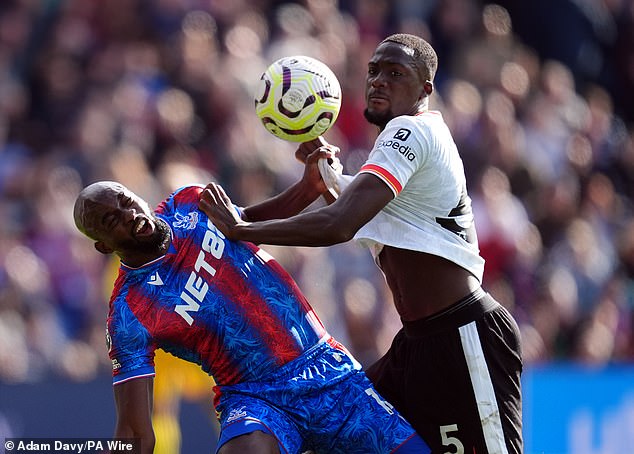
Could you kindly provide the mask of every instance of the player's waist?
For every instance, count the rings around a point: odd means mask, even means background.
[[[422,223],[400,217],[382,210],[371,221],[366,224],[356,233],[354,238],[362,245],[369,248],[375,259],[385,245],[403,249],[422,252],[443,257],[466,269],[481,282],[484,269],[484,260],[479,254],[477,244],[469,243],[458,235],[434,223]]]
[[[482,289],[479,288],[473,292],[444,310],[434,315],[413,321],[403,321],[403,329],[408,338],[422,338],[431,336],[443,331],[451,329],[455,329],[477,320],[484,314],[493,310],[500,305],[491,296]]]
[[[238,383],[219,385],[214,388],[215,393],[214,404],[217,408],[223,398],[234,392],[243,392],[254,387],[264,387],[271,392],[275,389],[287,389],[290,382],[301,382],[302,389],[312,388],[316,391],[327,385],[331,385],[347,378],[352,374],[356,374],[361,369],[361,365],[335,340],[327,334],[316,344],[312,346],[298,357],[281,366],[275,368],[268,373],[253,380],[242,381]]]
[[[327,362],[335,369],[340,369],[344,374],[352,370],[360,370],[361,366],[345,347],[328,334],[320,338],[320,341],[305,351],[296,358],[277,369],[268,377],[264,377],[265,380],[272,378],[276,380],[289,380],[301,375],[304,370],[310,375],[314,370],[314,365],[318,362]]]

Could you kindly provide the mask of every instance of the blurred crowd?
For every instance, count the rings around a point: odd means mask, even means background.
[[[262,127],[254,112],[253,94],[261,73],[278,57],[305,54],[326,62],[340,79],[343,92],[342,112],[326,139],[342,148],[340,157],[348,174],[358,171],[378,132],[363,119],[363,89],[367,60],[380,40],[394,32],[415,33],[428,39],[439,53],[439,66],[431,108],[442,111],[462,155],[473,201],[482,255],[487,259],[484,287],[511,310],[520,324],[526,365],[568,360],[594,365],[634,360],[634,2],[630,0],[537,0],[533,2],[457,0],[307,0],[294,2],[267,0],[3,0],[0,9],[0,382],[30,382],[56,375],[84,381],[110,369],[105,343],[107,300],[118,262],[101,254],[73,227],[72,204],[81,187],[98,179],[117,179],[154,204],[180,185],[220,181],[237,204],[247,205],[279,192],[301,176],[302,165],[293,159],[295,145],[275,138]],[[267,248],[292,273],[327,326],[367,366],[383,352],[399,324],[382,276],[366,251],[351,243],[329,248]]]

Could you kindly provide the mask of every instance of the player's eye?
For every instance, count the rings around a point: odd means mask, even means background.
[[[117,216],[113,214],[109,214],[104,217],[103,222],[104,227],[110,230],[116,227],[118,221],[117,220]]]
[[[133,204],[133,199],[129,196],[128,196],[123,193],[119,193],[117,198],[118,198],[120,205],[127,208],[132,206]]]

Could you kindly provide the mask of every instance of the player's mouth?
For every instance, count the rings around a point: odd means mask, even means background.
[[[150,219],[144,216],[140,216],[135,220],[134,229],[134,235],[138,237],[141,236],[146,236],[150,235],[154,232],[155,228],[154,222]]]
[[[385,105],[389,103],[389,98],[382,94],[375,93],[368,95],[368,105],[379,106]]]

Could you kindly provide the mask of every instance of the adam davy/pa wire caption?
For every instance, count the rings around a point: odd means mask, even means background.
[[[4,441],[4,450],[5,454],[29,453],[82,454],[103,454],[107,453],[112,454],[136,454],[140,452],[141,444],[139,439],[125,439],[71,438],[6,438]]]

